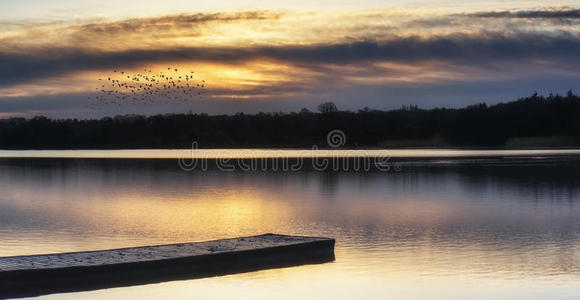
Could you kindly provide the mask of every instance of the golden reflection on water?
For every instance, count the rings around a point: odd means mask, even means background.
[[[271,232],[336,237],[336,261],[328,264],[262,271],[228,276],[46,297],[55,298],[181,299],[186,298],[220,299],[229,298],[254,299],[268,298],[349,299],[356,297],[366,299],[420,299],[433,296],[459,299],[469,296],[476,298],[561,298],[579,296],[576,283],[580,277],[580,223],[579,216],[580,182],[574,175],[575,165],[522,167],[407,170],[398,173],[244,172],[183,172],[171,161],[87,161],[83,160],[13,161],[0,161],[0,256],[99,249],[203,240]]]
[[[310,149],[292,150],[270,149],[195,149],[154,149],[132,150],[0,150],[0,158],[105,158],[158,159],[196,158],[202,159],[231,158],[235,159],[254,158],[301,158],[324,157],[355,157],[360,156],[365,157],[386,156],[397,158],[465,157],[492,157],[515,156],[546,156],[569,155],[580,155],[580,149],[545,149],[523,150],[473,150],[451,149],[376,149],[358,150],[336,149]]]

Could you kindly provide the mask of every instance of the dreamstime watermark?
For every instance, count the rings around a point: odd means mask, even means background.
[[[338,148],[345,145],[346,143],[346,136],[344,132],[336,129],[331,131],[327,134],[327,143],[329,147],[334,148]]]
[[[369,171],[373,170],[385,172],[401,170],[401,164],[391,162],[392,157],[390,150],[363,150],[339,149],[346,144],[346,135],[342,130],[334,129],[327,134],[326,141],[329,148],[321,150],[317,145],[313,145],[311,149],[299,150],[231,149],[210,150],[200,149],[197,142],[193,142],[190,150],[186,150],[178,159],[179,167],[185,171],[191,171],[198,170],[205,171],[211,168],[223,171],[299,171],[304,170],[327,171]]]

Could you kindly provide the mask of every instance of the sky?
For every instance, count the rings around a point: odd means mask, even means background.
[[[133,113],[146,114],[185,112],[220,114],[284,111],[297,111],[304,107],[314,111],[320,102],[332,101],[342,110],[356,110],[366,107],[377,109],[392,109],[411,104],[424,108],[441,107],[459,107],[482,102],[493,103],[508,101],[535,93],[562,93],[580,90],[580,3],[576,1],[477,1],[433,0],[415,1],[341,0],[335,1],[305,0],[283,1],[238,0],[234,1],[144,0],[138,1],[0,0],[0,118],[43,115],[58,118],[89,118]],[[192,96],[182,101],[142,101],[116,100],[105,102],[98,100],[103,95],[101,79],[118,75],[114,69],[135,75],[141,72],[160,73],[168,67],[195,73],[199,84],[203,79],[206,94]]]

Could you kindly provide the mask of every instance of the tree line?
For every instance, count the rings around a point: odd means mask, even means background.
[[[337,129],[343,131],[346,137],[345,148],[381,147],[527,147],[580,146],[580,97],[570,91],[565,95],[533,95],[513,101],[489,106],[483,103],[460,108],[445,108],[423,109],[413,106],[407,106],[397,110],[383,111],[366,108],[355,112],[338,110],[333,103],[324,103],[319,106],[319,112],[312,112],[306,109],[291,113],[269,113],[222,115],[209,115],[201,113],[169,114],[149,116],[127,115],[97,119],[52,119],[41,116],[28,119],[22,118],[0,119],[0,149],[132,149],[155,148],[189,148],[194,140],[202,148],[309,148],[315,145],[325,148],[327,132]]]

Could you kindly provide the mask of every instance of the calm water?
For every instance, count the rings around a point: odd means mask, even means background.
[[[333,263],[263,271],[220,277],[78,293],[45,296],[52,299],[434,299],[580,299],[580,161],[573,158],[554,160],[539,156],[519,160],[499,158],[483,163],[424,163],[403,164],[400,170],[364,172],[226,172],[217,170],[185,172],[179,168],[176,160],[32,159],[0,158],[0,256],[101,249],[164,243],[199,241],[269,232],[336,237],[336,259]]]

